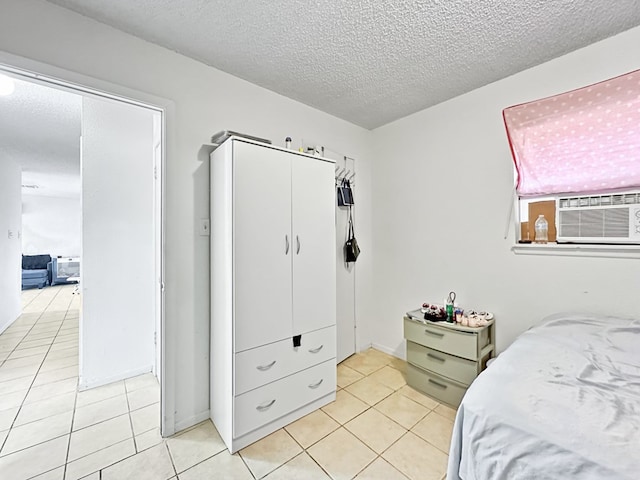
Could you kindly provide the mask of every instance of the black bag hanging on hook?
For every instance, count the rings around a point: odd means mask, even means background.
[[[355,238],[351,207],[349,207],[348,233],[347,237],[348,237],[344,247],[345,255],[345,263],[355,263],[361,251]]]
[[[338,206],[351,206],[354,204],[353,199],[353,194],[351,186],[349,180],[343,177],[341,184],[337,186],[337,196]]]

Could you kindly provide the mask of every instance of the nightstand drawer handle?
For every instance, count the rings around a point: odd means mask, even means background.
[[[429,383],[431,383],[443,389],[446,389],[447,387],[447,385],[443,384],[431,379],[428,379]]]
[[[320,379],[317,383],[308,385],[308,388],[312,389],[316,389],[317,388],[323,383],[323,379]]]
[[[432,330],[425,329],[425,333],[428,334],[438,337],[444,337],[444,333],[440,333],[431,331]]]
[[[445,361],[445,359],[432,354],[433,353],[427,353],[427,355],[428,357],[440,362],[444,363]]]
[[[313,353],[313,354],[317,353],[321,351],[323,347],[323,345],[322,343],[319,347],[311,349],[309,349],[309,353]]]
[[[260,412],[268,410],[276,401],[276,399],[274,399],[269,402],[265,404],[256,406],[256,410],[260,411]]]
[[[276,364],[276,360],[274,360],[274,361],[267,365],[260,365],[256,367],[259,371],[266,371],[273,367]]]

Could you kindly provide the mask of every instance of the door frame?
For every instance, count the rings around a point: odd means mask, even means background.
[[[160,114],[161,155],[158,176],[158,185],[160,189],[160,202],[154,216],[158,227],[157,237],[160,241],[155,253],[160,267],[154,274],[158,276],[156,287],[156,294],[159,298],[160,311],[156,313],[156,323],[161,324],[160,339],[160,404],[161,416],[160,421],[161,435],[165,437],[175,433],[175,376],[172,364],[167,358],[174,350],[172,339],[173,335],[167,335],[165,296],[166,204],[166,160],[173,143],[167,142],[167,137],[175,138],[167,128],[167,117],[174,118],[175,104],[170,100],[56,67],[51,65],[8,53],[0,50],[0,72],[30,82],[86,96],[87,95],[121,102],[149,109]]]

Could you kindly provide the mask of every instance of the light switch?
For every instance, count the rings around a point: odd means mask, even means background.
[[[202,236],[210,236],[210,220],[208,219],[200,219],[199,228],[199,235]]]
[[[8,230],[8,239],[12,239],[14,235],[12,230]]]

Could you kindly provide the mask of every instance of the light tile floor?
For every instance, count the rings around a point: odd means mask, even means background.
[[[455,411],[408,387],[405,381],[405,362],[373,349],[352,356],[338,366],[338,389],[336,401],[279,430],[233,455],[229,454],[212,423],[205,421],[166,440],[159,436],[159,388],[154,376],[148,374],[87,391],[77,392],[79,296],[73,294],[73,285],[23,291],[23,314],[0,338],[0,478],[52,480],[74,479],[103,480],[134,480],[266,479],[270,480],[359,479],[384,479],[441,480],[445,478],[447,456]]]

